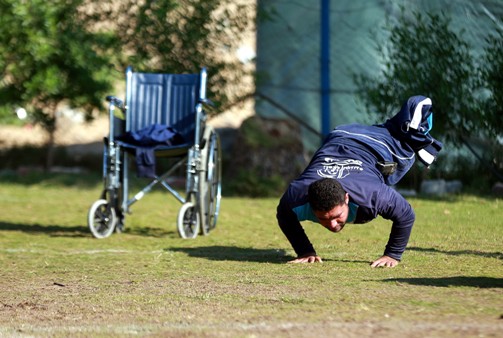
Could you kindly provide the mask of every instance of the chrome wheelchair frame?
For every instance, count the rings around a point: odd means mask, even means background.
[[[161,185],[182,204],[176,220],[178,233],[183,238],[195,238],[199,234],[206,235],[216,227],[220,207],[221,193],[221,149],[219,136],[213,128],[206,124],[207,118],[204,106],[211,103],[206,97],[206,87],[207,73],[204,67],[199,74],[170,74],[134,73],[130,66],[126,71],[126,98],[125,102],[114,96],[108,96],[109,134],[105,139],[103,158],[103,176],[104,188],[99,199],[92,204],[88,212],[88,225],[93,236],[97,238],[106,238],[114,232],[122,232],[125,228],[125,216],[130,213],[130,207],[151,191],[154,186]],[[142,189],[130,197],[130,161],[133,155],[131,146],[120,141],[118,137],[126,132],[138,130],[148,124],[171,122],[182,129],[187,142],[181,145],[160,147],[155,149],[155,156],[173,158],[177,161],[164,173],[155,177]],[[185,163],[186,165],[185,197],[168,183],[168,178]],[[124,115],[125,121],[116,116],[116,107]],[[195,119],[192,124],[191,118]]]

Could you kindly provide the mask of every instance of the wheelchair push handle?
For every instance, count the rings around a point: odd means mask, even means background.
[[[114,96],[108,96],[107,95],[106,100],[115,106],[122,110],[125,110],[126,108],[126,107],[123,101]]]

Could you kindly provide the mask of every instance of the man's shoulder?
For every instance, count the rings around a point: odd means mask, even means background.
[[[307,201],[307,193],[309,185],[314,180],[301,176],[291,182],[283,195],[281,199],[282,203],[288,204],[290,208],[294,208],[301,205],[305,204]]]

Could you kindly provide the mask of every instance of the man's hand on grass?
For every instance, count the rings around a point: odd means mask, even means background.
[[[314,253],[309,253],[298,257],[295,259],[288,262],[289,263],[315,263],[317,262],[322,263],[322,258]]]
[[[371,267],[373,268],[378,267],[393,267],[397,266],[399,262],[397,260],[385,255],[383,256],[371,263]]]

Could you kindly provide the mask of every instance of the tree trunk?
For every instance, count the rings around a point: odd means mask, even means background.
[[[44,122],[44,127],[48,135],[48,139],[46,145],[46,154],[45,171],[50,172],[54,164],[55,153],[56,147],[55,136],[57,128],[57,114],[56,110],[57,104],[53,104],[51,111],[54,113],[46,115],[46,119]]]
[[[46,146],[46,155],[45,170],[46,172],[50,172],[54,164],[55,150],[55,134],[56,128],[50,128],[50,130],[48,130],[48,140]]]

